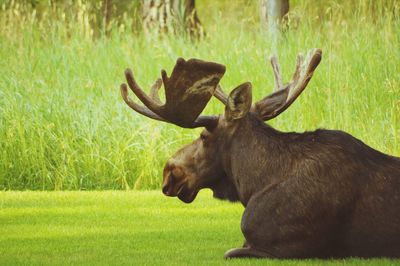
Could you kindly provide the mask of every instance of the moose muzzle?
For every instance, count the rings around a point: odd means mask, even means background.
[[[185,185],[185,176],[184,172],[181,168],[174,165],[175,164],[167,163],[164,169],[163,178],[162,192],[167,196],[171,196],[172,197],[177,196],[181,192]]]

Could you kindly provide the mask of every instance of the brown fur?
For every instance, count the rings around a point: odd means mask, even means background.
[[[225,257],[261,257],[296,258],[323,258],[334,257],[339,258],[351,256],[364,257],[400,257],[400,159],[374,150],[359,140],[344,132],[331,130],[321,130],[303,133],[282,133],[268,126],[254,114],[249,113],[238,121],[230,122],[221,116],[217,127],[210,132],[206,130],[202,133],[202,137],[179,151],[167,164],[173,162],[192,174],[186,176],[186,194],[195,195],[200,188],[212,188],[215,197],[232,201],[239,201],[246,207],[242,220],[242,231],[246,239],[247,247],[229,251]],[[184,202],[191,202],[195,198],[178,195]],[[192,189],[194,194],[187,193]]]
[[[289,107],[305,89],[321,59],[322,53],[321,49],[312,49],[305,60],[301,55],[297,57],[296,69],[291,82],[284,86],[276,57],[271,58],[276,86],[276,91],[252,105],[252,91],[250,82],[241,84],[227,96],[217,85],[225,70],[223,65],[194,59],[188,60],[179,59],[170,78],[162,71],[163,81],[166,94],[166,103],[161,105],[157,92],[162,82],[156,82],[150,96],[145,95],[136,82],[130,70],[125,71],[128,85],[145,106],[138,105],[128,97],[127,85],[121,84],[122,97],[132,109],[151,118],[189,128],[202,126],[206,128],[198,139],[181,149],[165,163],[162,192],[168,196],[176,196],[186,203],[192,202],[201,188],[211,188],[216,198],[239,201],[245,206],[241,227],[246,241],[242,248],[230,250],[225,254],[225,258],[242,257],[311,258],[376,257],[400,258],[400,158],[387,155],[373,149],[345,132],[330,130],[321,130],[303,133],[281,133],[263,122],[277,116]],[[198,116],[213,95],[225,104],[225,114],[218,116]]]

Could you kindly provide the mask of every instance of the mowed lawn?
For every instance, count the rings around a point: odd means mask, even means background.
[[[383,259],[369,260],[352,259],[331,261],[313,260],[262,260],[246,259],[225,261],[222,256],[227,249],[241,245],[243,240],[240,230],[240,219],[243,209],[241,205],[228,203],[213,199],[210,191],[201,192],[193,204],[187,205],[174,198],[166,198],[158,191],[129,192],[117,191],[108,191],[104,192],[0,192],[0,265],[90,264],[171,265],[191,265],[195,264],[212,265],[220,264],[235,265],[346,265],[400,265],[400,261]]]

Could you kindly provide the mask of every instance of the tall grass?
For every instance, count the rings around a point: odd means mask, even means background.
[[[123,70],[131,66],[142,88],[149,88],[159,75],[159,70],[165,68],[170,72],[177,57],[195,57],[222,63],[228,67],[222,83],[226,91],[245,81],[252,81],[254,99],[259,99],[273,88],[272,74],[266,59],[274,47],[270,37],[259,30],[256,1],[198,1],[199,14],[208,36],[200,42],[192,42],[184,37],[166,36],[159,38],[145,36],[133,29],[129,16],[126,24],[115,24],[111,36],[94,38],[84,7],[76,6],[82,13],[71,15],[65,10],[57,10],[57,18],[49,11],[47,17],[38,19],[35,10],[23,10],[19,4],[9,9],[3,8],[0,14],[0,189],[35,189],[42,190],[81,189],[150,189],[159,187],[163,163],[178,148],[196,137],[200,129],[188,130],[144,118],[133,112],[123,103],[119,94],[119,84],[124,81]],[[288,80],[293,70],[296,54],[315,47],[323,48],[323,59],[306,91],[286,112],[270,123],[282,131],[304,131],[322,127],[347,131],[376,149],[400,156],[400,4],[396,1],[315,1],[299,0],[292,3],[288,30],[280,37],[277,48],[284,76]],[[221,113],[224,107],[213,99],[204,112],[209,113]],[[84,5],[78,1],[75,5]]]

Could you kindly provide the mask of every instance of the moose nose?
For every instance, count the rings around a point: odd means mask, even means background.
[[[176,179],[172,172],[169,172],[165,179],[163,184],[162,187],[162,192],[167,196],[173,196],[174,184],[176,180]]]
[[[169,184],[167,183],[162,186],[162,190],[163,194],[168,195],[169,188]]]
[[[174,196],[175,184],[178,183],[179,179],[183,177],[184,174],[180,167],[176,167],[175,165],[171,164],[167,164],[164,170],[164,181],[162,187],[162,192],[167,196]]]

